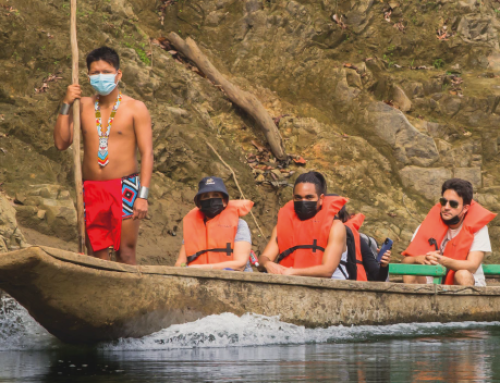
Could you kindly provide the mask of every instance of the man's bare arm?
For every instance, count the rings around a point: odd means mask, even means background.
[[[485,255],[485,253],[481,251],[471,251],[468,255],[466,260],[457,260],[444,256],[443,256],[436,252],[432,252],[428,254],[427,259],[428,264],[438,264],[438,263],[451,270],[457,271],[460,270],[467,270],[473,274],[477,271],[483,260]]]
[[[58,150],[65,150],[72,144],[73,140],[73,110],[70,110],[69,114],[65,115],[59,114],[56,123],[53,136],[55,145]],[[72,85],[68,86],[67,92],[63,102],[67,104],[72,105],[75,99],[81,99],[81,90],[79,85]]]
[[[343,223],[338,220],[335,220],[332,225],[329,236],[328,243],[323,256],[322,264],[306,268],[294,269],[287,269],[283,274],[293,275],[310,276],[330,278],[338,266],[339,265],[346,241],[346,231]]]
[[[174,266],[180,267],[183,264],[187,264],[187,258],[184,245],[183,243],[179,252],[178,258]]]
[[[266,247],[263,252],[259,258],[260,265],[266,269],[268,273],[275,274],[282,274],[286,269],[285,267],[280,265],[275,262],[279,255],[279,248],[277,240],[277,226],[275,226],[273,230],[269,241]]]
[[[141,156],[141,169],[140,176],[141,186],[149,187],[151,179],[153,167],[153,152],[151,120],[149,113],[144,103],[139,101],[134,101],[134,129],[138,146]],[[137,198],[134,204],[133,211],[133,219],[137,219],[141,220],[147,217],[148,205],[147,199]]]
[[[151,118],[146,106],[143,102],[135,101],[134,106],[134,128],[137,141],[137,145],[141,155],[141,169],[140,178],[142,186],[149,187],[151,179],[153,167],[153,148],[152,135]]]

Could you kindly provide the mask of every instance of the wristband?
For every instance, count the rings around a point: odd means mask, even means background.
[[[145,199],[147,200],[148,199],[149,189],[148,187],[142,186],[141,187],[138,196],[138,198]]]
[[[69,113],[69,112],[71,105],[66,103],[63,103],[60,110],[60,114],[63,115],[68,115]]]

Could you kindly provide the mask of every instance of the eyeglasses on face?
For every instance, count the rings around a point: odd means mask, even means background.
[[[446,206],[447,203],[449,203],[450,207],[455,209],[458,208],[459,204],[459,202],[454,200],[447,200],[446,198],[442,197],[439,200],[440,203],[442,207]]]

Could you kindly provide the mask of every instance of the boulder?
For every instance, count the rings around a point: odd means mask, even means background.
[[[489,210],[497,212],[500,211],[500,203],[497,196],[493,194],[488,193],[482,194],[484,193],[481,193],[476,196],[478,202],[484,207]]]
[[[497,36],[498,35],[491,17],[489,16],[478,14],[468,14],[461,19],[458,25],[457,31],[463,40],[469,43],[480,42],[486,42],[491,46],[497,50],[499,46]]]
[[[404,112],[410,111],[412,107],[412,104],[410,100],[407,96],[402,88],[396,85],[394,87],[393,85],[392,97],[393,103],[395,107]]]
[[[430,200],[435,200],[441,195],[441,187],[444,182],[452,177],[452,171],[443,167],[437,168],[423,168],[415,166],[407,166],[400,171],[400,174],[404,188],[412,188]]]
[[[403,163],[408,165],[412,164],[420,166],[429,166],[439,160],[439,154],[434,140],[430,137],[419,132],[408,120],[402,112],[382,102],[375,102],[368,105],[365,114],[365,124],[381,139],[391,146],[394,152],[396,159]]]
[[[457,178],[460,178],[468,181],[471,182],[475,189],[476,188],[480,188],[482,185],[481,168],[479,167],[469,167],[465,168],[455,168],[453,172],[453,176]]]
[[[0,194],[0,252],[4,252],[21,248],[27,246],[26,241],[18,226],[15,215],[15,210],[10,201],[2,194]]]
[[[445,113],[450,116],[453,116],[459,112],[462,103],[460,98],[456,97],[447,96],[439,100],[439,106],[441,110]]]
[[[129,2],[128,0],[111,0],[111,9],[116,18],[117,17],[118,17],[126,19],[131,21],[135,19],[136,17],[133,10],[132,6]]]
[[[76,210],[70,192],[59,185],[32,185],[23,193],[16,193],[16,201],[23,201],[23,205],[16,205],[17,217],[22,224],[32,228],[44,234],[53,235],[66,240],[73,240],[76,236],[76,231],[77,219]]]

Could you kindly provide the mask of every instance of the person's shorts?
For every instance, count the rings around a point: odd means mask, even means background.
[[[485,281],[478,278],[477,277],[476,275],[473,275],[475,283],[474,286],[480,287],[484,287],[486,286],[486,282]],[[433,277],[429,276],[427,276],[427,284],[432,284],[433,282]]]
[[[119,251],[121,239],[121,226],[122,220],[131,218],[133,214],[133,206],[138,194],[140,184],[138,174],[128,176],[118,179],[99,181],[86,180],[83,184],[83,193],[85,213],[85,221],[87,236],[94,252],[111,247]]]

